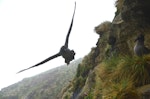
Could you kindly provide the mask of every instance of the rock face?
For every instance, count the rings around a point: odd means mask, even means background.
[[[138,57],[134,54],[134,50],[135,40],[139,34],[145,35],[145,45],[149,50],[150,48],[150,12],[149,14],[150,8],[150,0],[116,0],[116,6],[117,10],[115,14],[114,20],[111,22],[106,21],[95,27],[95,31],[100,37],[97,43],[95,48],[92,48],[91,52],[86,56],[84,58],[82,62],[78,67],[76,76],[72,82],[72,85],[68,85],[68,86],[61,94],[59,98],[62,99],[99,99],[142,99],[143,93],[136,91],[137,88],[150,83],[150,73],[147,71],[150,71],[150,55],[142,57]],[[141,75],[141,79],[137,77]],[[129,82],[128,86],[125,82]],[[115,65],[112,68],[111,65]],[[127,87],[122,87],[120,86],[125,86]],[[110,84],[107,83],[110,82]],[[148,98],[143,98],[144,99]]]
[[[141,34],[145,35],[145,44],[149,49],[150,47],[150,12],[149,14],[150,8],[150,1],[148,0],[117,0],[116,3],[117,11],[113,21],[111,22],[104,22],[99,25],[100,26],[95,27],[95,29],[96,33],[100,35],[99,41],[98,41],[97,45],[97,49],[100,49],[100,60],[103,60],[104,56],[106,59],[107,55],[107,54],[112,54],[114,50],[117,51],[117,54],[125,55],[129,55],[133,56],[134,54],[133,48],[135,44],[135,42],[134,42],[138,35]],[[116,40],[116,42],[112,45],[109,43],[114,36]],[[102,54],[105,53],[104,55]],[[107,52],[108,50],[108,53]]]

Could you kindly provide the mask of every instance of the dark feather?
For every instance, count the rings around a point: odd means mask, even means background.
[[[137,56],[142,56],[150,53],[150,48],[149,50],[146,46],[145,48],[144,41],[144,36],[145,35],[142,34],[138,35],[138,36],[135,41],[136,41],[136,45],[134,47],[134,51]]]
[[[18,72],[19,73],[32,68],[36,67],[45,63],[61,55],[58,53],[48,58],[37,64],[26,69],[24,69]]]
[[[75,6],[73,15],[72,19],[69,30],[68,31],[66,39],[65,46],[68,48],[69,34],[70,35],[72,29],[74,17],[76,8],[76,3],[75,1]]]
[[[72,18],[71,24],[68,33],[67,33],[67,37],[66,37],[65,45],[63,47],[62,46],[60,52],[46,59],[45,60],[37,64],[26,69],[24,69],[20,71],[18,73],[25,71],[26,70],[33,68],[43,64],[59,56],[63,56],[63,58],[65,58],[65,61],[66,61],[66,58],[67,58],[67,65],[70,61],[74,59],[74,56],[75,54],[70,54],[70,52],[72,52],[72,51],[69,50],[68,48],[69,35],[70,35],[72,29],[72,26],[73,26],[73,20],[74,20],[75,10],[76,10],[76,2],[75,2],[75,8],[74,9],[73,17]],[[71,59],[69,58],[69,61],[67,57],[64,57],[69,54],[71,58]],[[73,51],[73,52],[75,52]]]

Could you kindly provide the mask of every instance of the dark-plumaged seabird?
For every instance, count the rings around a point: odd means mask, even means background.
[[[69,49],[68,46],[69,36],[71,32],[73,24],[74,17],[76,8],[76,3],[75,1],[75,6],[73,15],[69,30],[68,31],[66,38],[65,44],[63,45],[58,53],[44,60],[37,64],[26,69],[24,69],[18,72],[19,73],[32,68],[36,67],[45,63],[57,57],[61,56],[65,59],[65,63],[67,63],[67,66],[70,62],[71,61],[74,59],[75,53],[74,51]]]
[[[134,51],[137,56],[142,56],[146,54],[149,54],[150,52],[150,50],[149,49],[145,47],[144,42],[145,38],[144,40],[144,36],[145,35],[142,34],[138,35],[138,36],[135,40],[136,43],[134,47]]]

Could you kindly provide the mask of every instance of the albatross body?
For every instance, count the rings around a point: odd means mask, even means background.
[[[68,47],[69,37],[72,29],[74,17],[76,8],[76,3],[75,1],[75,6],[73,15],[71,23],[66,37],[65,44],[61,47],[59,52],[58,53],[53,55],[54,56],[51,56],[40,62],[28,68],[22,70],[17,73],[19,73],[32,68],[36,67],[45,63],[51,60],[60,56],[61,56],[65,59],[65,63],[67,63],[67,66],[70,62],[71,61],[74,59],[75,53],[74,51],[69,49]]]
[[[136,43],[134,47],[134,51],[137,56],[142,56],[146,54],[149,54],[150,52],[150,50],[149,49],[145,47],[144,42],[144,36],[145,35],[141,34],[136,38],[135,42],[136,40]]]

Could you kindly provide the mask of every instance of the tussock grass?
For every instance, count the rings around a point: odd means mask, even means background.
[[[138,94],[136,90],[133,86],[132,82],[131,82],[127,79],[125,79],[119,82],[120,83],[110,82],[108,87],[106,88],[105,89],[103,95],[104,93],[103,98],[106,99],[140,99]]]
[[[141,86],[148,84],[150,84],[150,55],[146,55],[142,57],[135,57],[137,56],[131,57],[127,56],[113,57],[102,62],[99,66],[100,80],[101,78],[102,84],[102,88],[103,98],[106,99],[133,99],[134,96],[134,99],[140,99],[138,94],[135,88]]]
[[[102,62],[99,66],[100,67],[99,70],[101,80],[105,81],[106,80],[111,80],[112,79],[114,74],[115,74],[116,70],[116,69],[118,65],[121,60],[121,57],[112,57],[111,59],[107,59]]]
[[[101,35],[106,32],[110,30],[111,26],[111,22],[109,21],[105,21],[103,22],[97,26],[94,28],[96,29],[94,29],[97,34]]]
[[[150,67],[150,63],[149,65],[150,59],[150,55],[148,56],[144,56],[140,58],[141,57],[132,57],[134,58],[128,57],[124,57],[123,59],[118,65],[113,78],[115,78],[115,80],[119,80],[128,78],[129,79],[133,82],[134,82],[134,85],[137,86],[141,86],[147,84],[149,84],[150,82],[150,71],[149,73]]]

